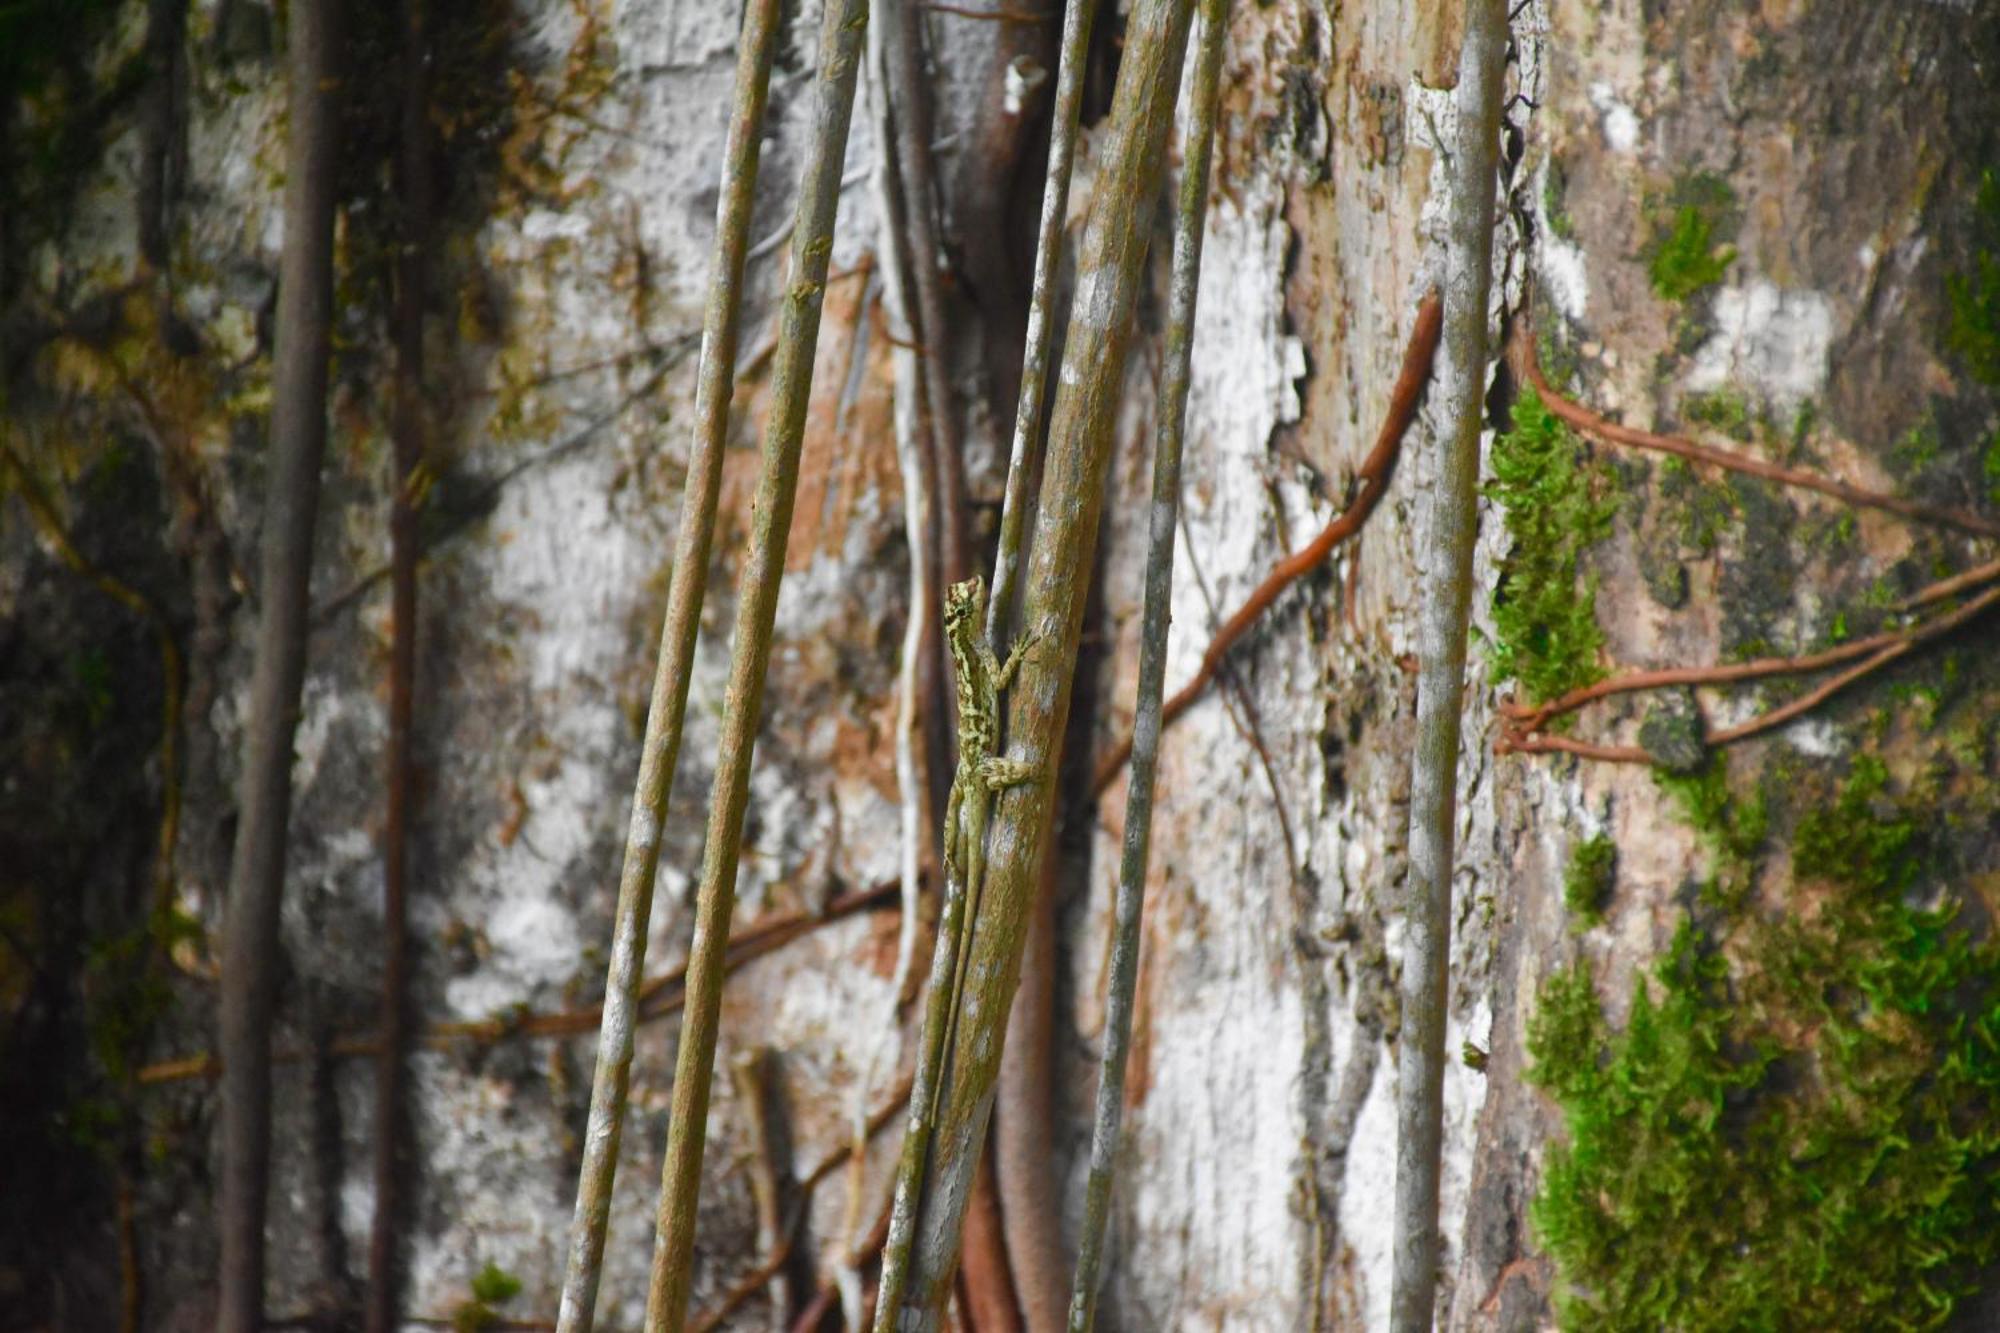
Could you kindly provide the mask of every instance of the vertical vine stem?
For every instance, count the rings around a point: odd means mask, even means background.
[[[288,34],[289,114],[283,211],[284,229],[275,329],[270,473],[262,522],[261,603],[223,945],[219,1043],[223,1051],[218,1329],[225,1333],[252,1333],[262,1327],[271,1089],[269,1038],[278,971],[280,910],[286,858],[294,742],[306,661],[309,577],[326,438],[340,84],[339,0],[300,0],[291,7]]]
[[[970,570],[969,538],[965,530],[967,499],[963,452],[949,374],[949,347],[936,210],[938,203],[931,139],[931,116],[924,74],[922,16],[916,0],[883,0],[880,25],[895,156],[909,259],[907,272],[912,290],[905,293],[905,320],[914,324],[920,350],[917,359],[928,407],[929,434],[937,484],[935,511],[940,583],[946,585],[962,580]],[[914,297],[914,321],[907,301]]]
[[[1397,1333],[1430,1333],[1438,1262],[1438,1206],[1457,761],[1459,750],[1485,381],[1489,354],[1489,300],[1502,84],[1508,39],[1507,0],[1468,0],[1456,96],[1457,130],[1447,172],[1450,194],[1444,301],[1445,361],[1439,391],[1443,449],[1429,516],[1418,645],[1417,732],[1411,783],[1407,932],[1402,974],[1391,1328]]]
[[[1201,0],[1201,32],[1188,112],[1175,230],[1164,367],[1158,396],[1152,494],[1146,559],[1132,761],[1117,890],[1103,1050],[1100,1061],[1083,1224],[1068,1311],[1070,1333],[1085,1333],[1094,1323],[1119,1138],[1139,960],[1141,923],[1162,713],[1186,407],[1222,55],[1228,26],[1230,0]]]
[[[587,1333],[592,1324],[626,1103],[661,834],[681,742],[701,606],[704,600],[737,352],[741,290],[772,65],[779,29],[779,0],[750,0],[744,10],[732,109],[727,137],[696,392],[694,433],[668,596],[616,907],[590,1106],[558,1322],[563,1333]]]
[[[684,1020],[676,1066],[645,1327],[649,1333],[683,1328],[691,1279],[693,1241],[724,965],[754,748],[798,478],[798,468],[848,134],[867,21],[867,0],[840,0],[825,7],[813,130],[795,216],[789,285],[782,297],[761,465],[752,508],[752,529],[740,582],[730,665],[687,973]]]
[[[379,1052],[377,1058],[374,1161],[374,1207],[368,1255],[368,1286],[363,1313],[365,1333],[387,1333],[395,1327],[400,1284],[397,1268],[397,1227],[403,1199],[403,1105],[409,1025],[407,893],[420,533],[414,493],[425,452],[423,333],[431,205],[425,0],[401,0],[397,13],[402,28],[398,184],[401,241],[394,271],[393,326],[395,353],[392,490],[390,501],[391,577],[391,641],[383,851],[383,958]]]
[[[1009,695],[1009,753],[1036,773],[1033,781],[996,795],[979,919],[973,923],[964,1007],[951,1036],[917,1220],[909,1286],[894,1325],[907,1333],[939,1328],[959,1260],[964,1214],[986,1135],[1008,1016],[1019,977],[1026,921],[1048,835],[1059,746],[1067,715],[1103,496],[1103,480],[1151,233],[1152,203],[1159,193],[1192,10],[1191,0],[1138,0],[1130,16],[1099,177],[1080,248],[1077,288],[1051,418],[1036,540],[1026,578],[1024,622],[1045,637],[1045,650],[1029,658]]]
[[[1065,0],[1052,114],[1051,138],[1043,192],[1021,377],[987,618],[987,636],[998,647],[1013,605],[1028,504],[1027,489],[1032,476],[1044,405],[1051,336],[1054,278],[1060,261],[1080,114],[1085,64],[1096,0]]]
[[[878,1333],[891,1333],[898,1328],[896,1312],[900,1309],[910,1273],[918,1208],[921,1202],[931,1136],[935,1124],[946,1039],[952,1017],[953,981],[957,971],[967,894],[961,875],[948,872],[945,878],[945,897],[939,918],[905,1128],[894,1183],[889,1224],[883,1248],[880,1281],[872,1328]]]

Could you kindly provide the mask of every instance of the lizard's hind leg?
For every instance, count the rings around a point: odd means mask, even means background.
[[[982,759],[976,767],[976,775],[981,785],[989,792],[996,792],[1006,788],[1025,784],[1035,779],[1038,771],[1035,766],[1024,761],[995,756]]]

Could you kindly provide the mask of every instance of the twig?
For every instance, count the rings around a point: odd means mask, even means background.
[[[1176,536],[1180,509],[1182,451],[1221,64],[1230,10],[1229,0],[1202,0],[1200,38],[1189,109],[1175,229],[1163,377],[1159,389],[1132,757],[1132,779],[1127,788],[1126,818],[1117,889],[1105,1036],[1100,1059],[1083,1224],[1068,1310],[1069,1333],[1088,1333],[1094,1322],[1121,1128],[1126,1069],[1129,1057],[1162,710]]]
[[[885,1296],[877,1309],[876,1333],[889,1333],[905,1292],[914,1250],[918,1213],[934,1127],[948,1034],[952,1026],[952,1011],[968,895],[963,875],[946,871],[945,894],[936,932],[907,1120],[894,1178],[892,1215],[882,1254],[881,1288]]]
[[[726,145],[695,405],[696,424],[639,773],[635,785],[613,929],[589,1114],[559,1314],[561,1333],[588,1333],[592,1324],[624,1116],[661,835],[680,746],[717,511],[738,338],[742,278],[780,10],[777,0],[754,0],[744,10],[731,120]]]
[[[1214,635],[1194,676],[1162,705],[1162,726],[1169,724],[1201,696],[1228,651],[1291,584],[1320,565],[1340,543],[1361,529],[1383,497],[1396,462],[1402,440],[1412,422],[1430,374],[1442,327],[1442,303],[1434,289],[1420,303],[1401,367],[1377,441],[1356,475],[1362,484],[1352,503],[1299,552],[1281,561]],[[1131,754],[1132,741],[1129,737],[1115,744],[1100,761],[1091,790],[1098,797],[1115,781]]]
[[[797,206],[789,287],[785,295],[750,536],[741,578],[688,970],[686,1010],[677,1057],[646,1318],[647,1333],[682,1329],[692,1277],[693,1242],[724,967],[749,787],[750,766],[761,712],[774,623],[798,479],[798,470],[844,158],[867,13],[866,0],[843,0],[825,7],[819,58],[819,92],[812,139]]]
[[[1446,362],[1439,393],[1439,473],[1431,503],[1418,637],[1419,668],[1410,807],[1397,1102],[1396,1180],[1392,1229],[1392,1276],[1389,1327],[1396,1333],[1431,1333],[1438,1270],[1438,1211],[1456,795],[1474,546],[1477,538],[1480,441],[1490,351],[1488,330],[1497,160],[1508,35],[1506,0],[1467,0],[1456,93],[1457,135],[1446,169],[1449,194],[1445,264]]]
[[[751,247],[746,256],[746,263],[755,263],[777,252],[792,238],[797,218],[788,220]],[[867,178],[873,167],[864,165],[844,175],[839,182],[839,187],[843,191]],[[949,146],[948,141],[934,146],[940,148]]]
[[[1052,112],[1051,135],[1044,184],[1021,376],[987,619],[987,637],[998,649],[1013,609],[1023,536],[1031,501],[1027,491],[1040,453],[1048,366],[1053,339],[1055,277],[1060,265],[1090,34],[1097,0],[1065,0]]]
[[[220,1038],[227,1061],[221,1099],[220,1265],[217,1328],[223,1333],[253,1333],[262,1326],[270,1139],[270,1029],[275,999],[295,727],[304,673],[309,622],[308,588],[327,423],[334,215],[338,182],[340,10],[334,0],[298,0],[290,9],[288,124],[283,242],[276,322],[271,440],[273,460],[263,517],[262,597],[224,934]]]
[[[900,817],[901,915],[892,983],[854,1099],[855,1140],[862,1138],[861,1118],[880,1066],[900,1059],[901,1029],[895,1018],[913,979],[920,910],[919,875],[924,863],[939,864],[937,774],[946,762],[948,714],[937,611],[940,602],[935,515],[938,499],[934,450],[922,435],[924,394],[916,359],[920,352],[910,333],[914,282],[897,154],[877,153],[873,183],[877,209],[877,248],[883,257],[882,336],[892,350],[894,428],[908,556],[908,612],[899,656],[895,755]],[[890,99],[887,44],[883,24],[873,24],[867,37],[871,123],[878,143],[894,144],[897,133]],[[846,1206],[836,1234],[844,1241],[859,1240],[865,1183],[861,1153],[855,1152],[848,1177]],[[848,1272],[848,1285],[858,1286],[858,1276]]]
[[[1907,612],[1928,604],[1955,596],[1972,588],[2000,579],[2000,561],[1993,561],[1931,584],[1893,608],[1896,612]]]
[[[1865,656],[1907,638],[1908,630],[1887,631],[1816,653],[1790,657],[1761,658],[1739,663],[1633,671],[1575,689],[1536,708],[1509,702],[1500,706],[1510,725],[1495,749],[1504,754],[1511,748],[1511,740],[1543,730],[1553,720],[1576,711],[1594,701],[1626,693],[1656,689],[1726,684],[1784,674],[1807,674]]]
[[[1996,586],[1949,613],[1895,636],[1878,636],[1866,642],[1871,646],[1886,643],[1857,665],[1833,677],[1806,694],[1737,725],[1714,732],[1705,739],[1708,745],[1719,748],[1780,727],[1815,709],[1841,691],[1911,653],[1915,649],[1970,622],[2000,600],[2000,588]],[[1653,756],[1642,747],[1592,743],[1558,735],[1536,734],[1504,737],[1505,752],[1534,753],[1561,752],[1608,762],[1653,763]]]
[[[2000,522],[1960,509],[1931,505],[1867,489],[1807,471],[1783,467],[1763,460],[1701,444],[1682,437],[1659,434],[1614,423],[1557,392],[1546,379],[1538,363],[1531,332],[1524,325],[1515,342],[1514,359],[1552,413],[1576,429],[1611,444],[1674,455],[1692,461],[1831,496],[1853,506],[1870,508],[1987,538],[2000,537]]]
[[[964,579],[970,570],[970,547],[966,530],[967,494],[962,444],[949,371],[949,346],[936,210],[939,203],[930,139],[931,112],[924,73],[923,25],[914,0],[883,0],[879,17],[888,82],[888,101],[893,124],[895,161],[907,234],[909,269],[915,300],[914,332],[919,349],[918,363],[923,379],[938,492],[933,518],[938,527],[938,575],[946,587]]]
[[[775,1160],[769,1089],[764,1075],[771,1056],[768,1048],[756,1047],[738,1054],[731,1062],[732,1081],[748,1121],[751,1143],[750,1175],[760,1248],[770,1257],[753,1274],[756,1280],[744,1297],[762,1287],[769,1288],[774,1325],[782,1323],[790,1308],[789,1289],[781,1274],[795,1242],[797,1217],[803,1216],[803,1199],[797,1204],[794,1223],[788,1226],[781,1217],[779,1170]],[[701,1317],[691,1326],[699,1333],[716,1328],[737,1305],[725,1302],[724,1308]]]

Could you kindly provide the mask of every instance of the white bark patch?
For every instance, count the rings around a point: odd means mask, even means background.
[[[1752,389],[1785,410],[1793,410],[1823,388],[1834,325],[1831,302],[1816,290],[1783,291],[1768,280],[1759,279],[1744,287],[1729,287],[1716,294],[1714,312],[1716,332],[1696,354],[1686,387],[1701,393],[1729,386]]]
[[[1617,98],[1611,84],[1598,81],[1589,87],[1589,98],[1592,106],[1599,112],[1601,129],[1607,146],[1613,151],[1625,155],[1633,154],[1637,149],[1641,128],[1641,123],[1634,109]]]
[[[1572,323],[1581,323],[1587,312],[1589,289],[1585,252],[1581,246],[1566,242],[1559,236],[1548,215],[1546,201],[1550,162],[1543,160],[1532,190],[1535,206],[1537,244],[1534,254],[1535,265],[1544,290],[1564,317]]]
[[[1279,424],[1297,420],[1301,408],[1296,383],[1304,371],[1304,351],[1297,338],[1286,331],[1281,268],[1290,233],[1277,212],[1281,202],[1276,186],[1261,179],[1245,186],[1240,207],[1220,197],[1209,213],[1201,273],[1188,409],[1189,475],[1185,504],[1191,541],[1198,547],[1198,561],[1225,603],[1232,603],[1260,579],[1269,560],[1268,500],[1262,480],[1269,462],[1269,438]],[[1177,626],[1170,641],[1169,680],[1191,673],[1207,638],[1205,618],[1193,615]],[[1176,605],[1199,605],[1199,594],[1186,561],[1176,561]]]

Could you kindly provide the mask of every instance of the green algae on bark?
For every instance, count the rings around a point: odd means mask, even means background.
[[[1492,607],[1494,634],[1487,644],[1495,682],[1518,681],[1534,703],[1544,702],[1604,676],[1598,658],[1604,639],[1595,617],[1596,576],[1581,576],[1581,554],[1607,534],[1618,505],[1608,473],[1586,461],[1579,438],[1548,409],[1531,388],[1514,404],[1511,428],[1497,437],[1490,454],[1494,476],[1486,492],[1500,503],[1511,544]]]

